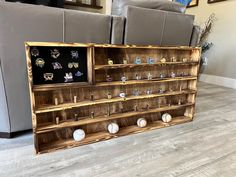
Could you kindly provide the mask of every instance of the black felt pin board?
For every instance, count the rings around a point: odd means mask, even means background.
[[[32,64],[33,82],[34,85],[50,84],[63,83],[86,82],[88,82],[87,55],[87,47],[53,47],[39,46],[37,47],[30,47],[31,60]],[[72,50],[74,53],[78,53],[78,58],[72,55]],[[53,76],[52,80],[48,79],[44,79],[49,77]],[[67,74],[72,75],[72,77],[66,77]],[[59,52],[53,52],[57,50]],[[54,66],[58,66],[55,69]],[[78,68],[75,66],[78,65]],[[66,78],[70,78],[71,79],[66,79]],[[51,55],[56,54],[58,55]],[[77,77],[76,75],[77,72]]]

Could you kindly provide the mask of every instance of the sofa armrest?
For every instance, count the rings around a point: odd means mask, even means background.
[[[0,102],[0,136],[1,138],[1,133],[10,133],[10,118],[8,112],[6,96],[5,91],[5,87],[2,73],[1,60],[0,58],[0,93],[1,97]]]
[[[197,46],[198,45],[200,40],[201,28],[198,26],[194,25],[191,38],[190,45],[191,46]]]
[[[124,31],[125,25],[125,19],[124,17],[116,16],[112,16],[112,22],[111,37],[111,44],[122,44],[123,42]]]

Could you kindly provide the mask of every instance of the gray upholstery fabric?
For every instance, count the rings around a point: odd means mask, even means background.
[[[9,133],[10,131],[10,125],[7,105],[5,92],[5,88],[3,80],[2,72],[1,67],[1,58],[0,60],[0,93],[1,97],[0,106],[0,132],[4,132]]]
[[[123,42],[124,29],[125,25],[125,18],[123,17],[116,16],[112,16],[112,28],[111,32],[112,30],[111,39],[111,44],[122,44]]]
[[[66,10],[65,13],[65,42],[75,42],[86,43],[90,42],[95,43],[110,43],[111,16],[104,15],[92,13],[83,12],[70,10]]]
[[[164,46],[175,46],[180,45],[185,46],[189,46],[190,41],[192,33],[193,27],[194,16],[170,12],[166,12],[166,18],[162,41],[161,45]]]
[[[191,39],[190,46],[195,46],[193,47],[198,46],[200,39],[201,30],[199,26],[194,25],[193,32],[192,30],[192,35]]]
[[[10,123],[11,127],[10,130],[11,132],[23,130],[32,128],[31,127],[30,104],[29,99],[27,75],[25,56],[24,41],[57,41],[62,42],[63,40],[63,20],[63,10],[47,7],[42,7],[30,5],[14,3],[0,3],[0,51],[2,63],[2,70],[5,83],[9,111]]]
[[[125,44],[148,45],[161,45],[162,37],[164,26],[165,17],[165,13],[164,11],[149,9],[130,6],[128,6],[127,11],[127,15],[125,33],[125,37],[124,42]]]
[[[112,9],[112,15],[116,15],[121,16],[125,14],[125,8],[130,5],[131,6],[141,7],[146,8],[159,10],[170,11],[174,12],[185,13],[186,9],[186,7],[185,6],[175,2],[164,0],[113,0]]]

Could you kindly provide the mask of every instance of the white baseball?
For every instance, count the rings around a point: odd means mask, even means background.
[[[85,134],[84,130],[80,129],[78,129],[73,132],[73,137],[75,141],[80,141],[84,139],[85,138]]]
[[[140,128],[146,127],[147,123],[146,119],[144,118],[139,118],[137,121],[137,123],[138,127],[142,127]]]
[[[166,113],[162,115],[162,121],[166,123],[171,122],[172,118],[172,116],[170,114]]]
[[[117,123],[110,123],[108,126],[108,130],[110,134],[115,134],[119,131],[119,127]]]

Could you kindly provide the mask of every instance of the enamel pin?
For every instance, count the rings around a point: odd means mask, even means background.
[[[54,77],[53,73],[44,73],[44,77],[45,81],[52,81],[53,79],[53,75]]]
[[[36,66],[43,68],[43,67],[45,63],[45,62],[42,58],[38,58],[38,60],[37,58],[35,62]]]
[[[79,63],[75,62],[72,62],[68,63],[68,68],[72,69],[74,66],[74,68],[78,68],[79,67]]]
[[[78,51],[71,51],[72,60],[73,59],[78,59],[79,58],[79,54]]]
[[[70,71],[70,73],[66,73],[64,77],[65,78],[65,82],[72,82],[73,80],[73,75]]]
[[[83,75],[83,73],[79,71],[78,70],[75,74],[76,77],[79,77]]]
[[[39,56],[39,50],[37,48],[33,48],[31,51],[31,55],[35,57]]]
[[[60,63],[58,62],[54,62],[52,63],[53,67],[54,70],[58,69],[62,69],[62,67]]]
[[[58,49],[55,49],[51,50],[51,56],[52,58],[57,59],[60,55],[60,53]]]
[[[164,64],[165,62],[166,64],[166,59],[164,58],[163,58],[159,61]]]

